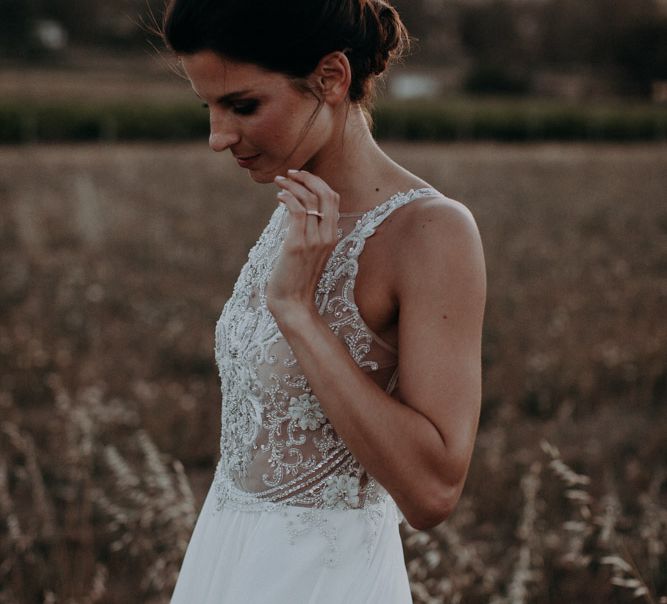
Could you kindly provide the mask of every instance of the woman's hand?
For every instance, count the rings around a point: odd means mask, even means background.
[[[289,225],[281,253],[274,266],[266,290],[268,308],[278,321],[292,314],[304,311],[311,312],[314,308],[315,291],[325,265],[337,241],[337,230],[339,195],[328,186],[322,179],[308,172],[289,170],[287,178],[279,176],[274,180],[281,190],[277,195],[279,201],[285,204],[289,212]]]

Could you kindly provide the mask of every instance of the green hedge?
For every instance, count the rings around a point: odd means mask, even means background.
[[[163,140],[179,140],[208,137],[208,120],[204,111],[197,106],[185,105],[162,106],[158,105],[124,105],[120,104],[94,105],[77,103],[44,105],[25,103],[20,104],[2,103],[0,107],[0,142],[6,143],[66,141]]]
[[[378,105],[374,113],[376,137],[384,139],[450,141],[460,140],[538,141],[543,140],[643,141],[667,140],[667,110],[664,106],[621,104],[604,106],[564,104],[540,101],[502,101],[467,99],[457,99],[440,102],[385,102]],[[53,141],[180,140],[204,138],[208,135],[208,115],[196,104],[177,105],[121,104],[96,105],[73,102],[66,104],[40,104],[8,101],[0,104],[0,143],[10,144],[15,143]]]
[[[515,101],[471,100],[462,99],[443,103],[425,102],[408,102],[379,105],[375,115],[375,129],[379,138],[426,140],[488,140],[511,141],[567,140],[616,141],[636,141],[667,140],[667,108],[649,105],[620,104],[607,106],[565,104],[553,102],[519,100]]]

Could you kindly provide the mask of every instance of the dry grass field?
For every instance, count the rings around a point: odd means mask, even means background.
[[[213,327],[248,251],[275,205],[273,186],[258,187],[225,155],[215,156],[203,143],[183,145],[29,146],[0,149],[0,604],[167,602],[197,511],[212,476],[219,431],[219,387],[213,356]],[[489,285],[484,337],[484,399],[479,438],[468,482],[458,509],[447,522],[426,533],[402,528],[415,603],[667,603],[667,458],[667,321],[667,150],[665,146],[530,145],[384,145],[389,154],[448,195],[467,204],[476,216],[485,246]]]
[[[0,99],[11,100],[51,102],[66,101],[84,102],[92,104],[114,101],[164,103],[197,101],[182,73],[177,73],[176,64],[168,53],[159,53],[149,47],[143,53],[115,56],[108,53],[87,49],[71,53],[68,59],[56,64],[32,64],[4,62],[0,63]]]

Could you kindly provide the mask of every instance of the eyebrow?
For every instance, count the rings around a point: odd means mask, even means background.
[[[239,98],[252,93],[252,91],[248,89],[245,90],[237,91],[218,97],[215,102],[221,104],[228,104]],[[195,95],[199,98],[203,100],[201,96],[195,91]]]

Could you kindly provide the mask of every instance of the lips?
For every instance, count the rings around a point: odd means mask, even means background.
[[[255,154],[257,155],[249,156],[238,156],[236,155],[234,156],[241,167],[246,167],[249,165],[258,158],[260,154]]]

